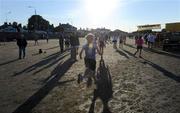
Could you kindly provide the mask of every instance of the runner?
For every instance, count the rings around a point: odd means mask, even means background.
[[[146,46],[148,43],[148,34],[146,34],[143,36]]]
[[[116,49],[117,49],[117,37],[119,36],[115,35],[111,38],[114,38],[112,40],[113,44],[113,48]]]
[[[59,35],[59,40],[60,52],[63,53],[64,49],[64,32],[62,30]]]
[[[103,53],[105,45],[105,38],[103,34],[101,34],[98,41],[99,43],[98,42],[100,51],[102,53],[101,56],[102,59],[103,57]]]
[[[139,52],[139,56],[141,59],[141,54],[143,46],[144,41],[140,35],[137,39],[136,37],[135,43],[137,46],[137,50],[134,54],[135,56],[137,52]]]
[[[69,49],[70,45],[70,36],[73,34],[69,33],[65,35],[67,36],[64,38],[65,42],[65,49]]]
[[[126,45],[126,35],[124,35],[123,38],[123,44]]]
[[[119,48],[123,48],[123,37],[122,34],[119,38]]]
[[[80,73],[78,76],[78,83],[82,82],[84,78],[85,79],[87,80],[87,87],[91,86],[92,82],[92,78],[91,80],[92,76],[94,78],[94,82],[96,82],[95,74],[96,66],[96,49],[99,54],[100,55],[101,55],[100,51],[98,47],[98,46],[95,45],[93,39],[94,41],[95,36],[91,33],[90,33],[85,36],[87,40],[87,43],[83,46],[81,51],[80,52],[79,57],[80,55],[80,59],[82,59],[82,55],[83,51],[85,51],[85,55],[84,60],[86,68],[83,77]]]
[[[155,36],[153,34],[149,34],[148,37],[148,48],[151,48],[152,49],[154,45],[155,40]]]

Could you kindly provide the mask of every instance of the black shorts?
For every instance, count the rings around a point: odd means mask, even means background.
[[[69,41],[65,41],[65,45],[69,45],[71,43]]]
[[[142,49],[144,47],[140,46],[137,46],[137,49]]]
[[[149,44],[153,45],[153,42],[148,41],[148,45]]]
[[[99,45],[100,47],[104,47],[105,45],[103,41],[98,42],[101,43]]]
[[[84,58],[85,66],[90,69],[94,71],[96,70],[96,60],[87,58]]]
[[[122,41],[121,39],[119,42],[120,44],[124,42]]]
[[[116,43],[117,43],[117,40],[114,40],[111,42]]]

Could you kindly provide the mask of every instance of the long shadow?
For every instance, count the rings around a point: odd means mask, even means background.
[[[117,49],[116,51],[121,55],[126,57],[127,59],[131,59],[130,58],[127,54],[122,51],[124,50],[121,50]]]
[[[57,54],[61,55],[61,56],[67,53],[68,52],[59,53],[61,52],[57,52],[55,53],[54,53],[50,55],[43,58],[44,59],[48,59],[54,56],[57,56]]]
[[[147,52],[152,52],[149,48],[143,47],[143,50]],[[134,49],[137,49],[135,46],[128,44],[125,45]]]
[[[64,64],[60,64],[51,72],[51,76],[55,76],[50,80],[46,83],[46,84],[30,97],[22,104],[15,110],[14,111],[13,113],[30,113],[33,108],[37,105],[38,105],[41,100],[48,95],[48,94],[55,86],[60,85],[60,83],[58,82],[63,75],[68,71],[74,62],[71,61],[71,59],[68,59],[68,60],[63,63]],[[64,83],[61,83],[61,85],[62,84]],[[67,82],[63,82],[65,83]]]
[[[122,50],[132,57],[137,58],[134,54],[124,49]]]
[[[102,101],[103,105],[103,109],[102,113],[111,113],[110,109],[109,111],[108,103],[111,98],[112,98],[113,92],[112,87],[111,74],[110,74],[108,66],[105,66],[104,60],[101,59],[100,62],[100,64],[97,71],[97,81],[96,83],[97,89],[94,90],[93,95],[94,93],[91,105],[89,109],[89,113],[94,113],[95,102],[97,98],[100,98]]]
[[[126,46],[136,49],[136,47],[132,46],[134,45],[126,44]]]
[[[33,73],[35,74],[43,70],[44,69],[45,69],[57,63],[58,63],[58,61],[62,59],[66,56],[68,55],[68,53],[64,54],[61,54],[58,52],[52,55],[49,56],[51,57],[48,57],[39,62],[34,64],[34,65],[28,67],[19,72],[16,73],[12,76],[16,76],[19,75],[23,73],[27,73],[39,68],[45,65],[48,65],[43,68]]]
[[[52,47],[44,49],[42,50],[48,50],[58,48],[60,46],[55,46],[53,47]]]
[[[0,64],[0,66],[1,66],[15,62],[19,60],[20,59],[15,59],[8,61]]]
[[[69,55],[67,54],[66,54],[62,56],[57,58],[57,59],[52,60],[49,64],[42,68],[32,73],[35,74],[36,74],[44,70],[45,69],[46,69],[52,66],[57,63],[59,62],[57,61],[59,61]]]
[[[143,50],[147,52],[151,52],[159,54],[168,56],[180,59],[180,55],[175,55],[177,54],[170,53],[163,51],[155,49],[150,49],[147,47],[143,47]],[[132,48],[136,49],[133,45],[127,44],[126,43],[127,46]]]
[[[168,56],[180,59],[180,55],[178,55],[166,52],[154,49],[151,49],[152,52],[159,54]],[[146,48],[148,49],[147,46]]]
[[[180,82],[180,76],[178,76],[169,71],[154,63],[144,58],[141,58],[146,62],[142,62],[140,63],[146,64],[146,63],[150,65],[154,68],[163,73],[164,75],[165,76],[166,76],[178,82]]]

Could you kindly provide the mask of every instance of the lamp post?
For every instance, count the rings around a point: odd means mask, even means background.
[[[36,18],[37,13],[36,12],[36,8],[33,6],[28,6],[28,8],[34,9],[35,17],[35,24],[34,28],[36,29],[38,25],[37,20],[37,16]]]
[[[30,8],[34,9],[35,15],[38,14],[36,12],[36,8],[32,6],[28,6],[28,8]]]
[[[8,11],[6,14],[6,23],[8,23],[8,15],[11,14],[11,11]]]

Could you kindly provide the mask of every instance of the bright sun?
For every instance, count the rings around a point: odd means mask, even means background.
[[[118,1],[119,0],[85,0],[85,4],[84,4],[86,12],[88,16],[88,20],[89,18],[92,23],[93,24],[97,24],[105,19],[107,19],[113,12],[117,7]]]

